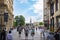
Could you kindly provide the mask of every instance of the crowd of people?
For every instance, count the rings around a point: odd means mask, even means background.
[[[41,28],[39,28],[40,32],[41,32],[40,35],[41,37],[43,35],[44,38],[42,39],[47,40],[60,40],[60,27],[59,27],[56,32],[52,33],[54,32],[46,32],[47,33],[49,33],[45,35],[45,31],[45,29]],[[18,33],[19,33],[19,37],[21,37],[21,33],[24,28],[24,31],[25,37],[29,38],[28,37],[29,32],[31,29],[31,36],[34,37],[35,33],[35,28],[33,26],[30,30],[29,27],[20,27],[20,25],[17,29]],[[6,28],[3,28],[0,32],[0,40],[13,40],[12,34],[12,30],[9,30],[9,32],[6,31]],[[37,27],[36,30],[38,29]]]
[[[24,28],[24,31],[25,37],[28,37],[29,32],[31,29],[31,36],[34,36],[35,32],[35,30],[33,26],[30,30],[29,27],[18,27],[17,30],[19,32],[19,36],[21,36],[21,33]]]
[[[36,28],[36,30],[39,29],[41,33],[40,32],[41,39],[43,34],[43,40],[60,40],[60,26],[55,33],[54,31],[54,33],[49,31],[47,35],[45,35],[45,29],[43,28]],[[31,33],[30,33],[33,38],[35,34],[35,28],[33,27],[29,30],[29,27],[19,27],[18,29],[19,35],[20,38],[21,34],[21,33],[24,28],[24,33],[26,38],[28,38],[29,34],[28,36],[30,30],[31,30]],[[11,33],[11,32],[8,33],[12,36]],[[12,37],[9,37],[10,38],[12,39]],[[46,38],[44,37],[47,36]],[[8,34],[7,38],[8,36],[9,36]]]
[[[60,27],[55,31],[57,32],[46,32],[49,33],[44,36],[48,36],[44,39],[47,40],[60,40]]]
[[[0,40],[12,40],[12,35],[11,28],[7,33],[6,28],[2,28],[0,31]]]

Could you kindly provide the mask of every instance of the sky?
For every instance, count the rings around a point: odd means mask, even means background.
[[[33,24],[33,22],[39,22],[43,21],[43,0],[14,0],[13,5],[14,11],[13,9],[14,16],[21,15],[23,15],[25,17],[25,21],[26,23],[30,23],[30,18]]]

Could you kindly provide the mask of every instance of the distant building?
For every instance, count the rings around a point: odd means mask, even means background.
[[[34,22],[33,25],[38,27],[39,25],[40,27],[39,23],[40,22]]]

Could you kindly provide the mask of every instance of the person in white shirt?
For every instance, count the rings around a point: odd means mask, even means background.
[[[12,34],[10,30],[9,33],[7,35],[7,40],[12,40]]]
[[[42,27],[40,30],[40,36],[43,37],[43,35],[44,29]]]

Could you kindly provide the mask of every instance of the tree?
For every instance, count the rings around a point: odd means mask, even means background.
[[[14,27],[15,27],[19,24],[17,22],[13,22]]]
[[[19,19],[18,15],[17,17],[16,15],[15,20]]]
[[[20,27],[21,26],[25,24],[25,19],[21,14],[19,18],[20,19],[19,22]]]
[[[20,15],[21,16],[16,16],[15,19],[17,21],[14,22],[14,26],[16,26],[20,25],[21,26],[25,24],[25,20],[24,16]]]
[[[18,26],[18,21],[19,17],[17,15],[15,18],[14,26]]]
[[[39,25],[43,25],[43,22],[40,22]]]

